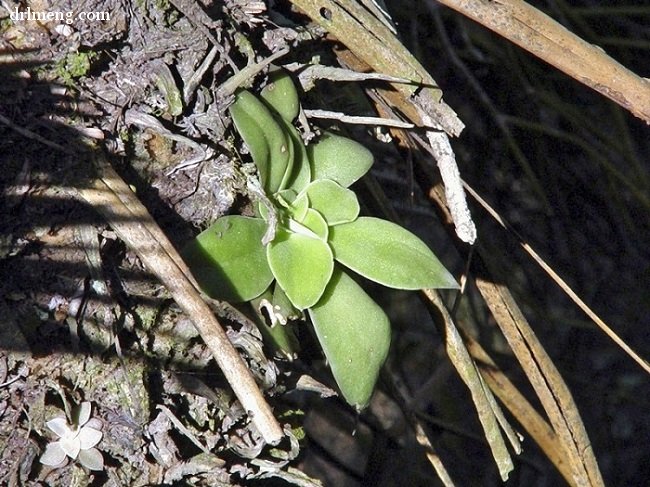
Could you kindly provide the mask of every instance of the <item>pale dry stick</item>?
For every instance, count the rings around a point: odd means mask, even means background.
[[[319,110],[305,109],[304,112],[307,117],[311,118],[335,120],[339,121],[343,123],[354,124],[392,127],[399,128],[415,128],[414,124],[395,119],[389,119],[380,117],[348,115],[340,112],[331,111],[318,109]]]
[[[436,472],[439,478],[445,487],[454,487],[455,485],[439,456],[435,451],[419,420],[414,424],[416,440],[421,446],[425,448],[425,454],[428,460]]]
[[[586,42],[540,11],[520,0],[496,0],[487,2],[483,0],[436,0],[461,13],[514,43],[575,79],[611,99],[650,125],[650,81],[635,74],[610,57],[599,47]]]
[[[219,86],[216,92],[216,98],[224,99],[234,94],[236,90],[247,83],[267,66],[288,53],[290,48],[283,48],[257,63],[249,65],[239,71]]]
[[[136,252],[147,268],[163,282],[177,303],[190,318],[208,347],[242,405],[266,442],[275,445],[284,437],[282,430],[240,355],[229,341],[225,332],[207,304],[201,297],[188,269],[168,239],[129,187],[113,169],[103,155],[96,154],[94,163],[100,175],[85,187],[77,188],[82,198],[107,219],[118,236]]]
[[[206,55],[204,59],[185,84],[183,91],[183,99],[186,105],[190,103],[192,97],[199,86],[205,74],[212,65],[216,56],[219,51],[219,46],[214,46]]]
[[[337,67],[314,64],[307,65],[298,62],[283,65],[283,68],[298,74],[298,79],[304,91],[309,91],[314,88],[317,80],[325,79],[331,81],[356,81],[358,82],[371,80],[398,83],[412,84],[412,81],[406,79],[375,72],[359,72],[348,69]]]
[[[500,225],[515,236],[518,240],[521,246],[546,273],[579,308],[612,340],[639,365],[647,372],[650,373],[650,364],[641,357],[584,302],[572,289],[538,254],[509,223],[502,218],[488,203],[465,182],[463,182],[464,188],[493,218]]]
[[[477,237],[477,230],[467,203],[461,180],[456,158],[447,134],[441,131],[427,130],[426,136],[435,159],[442,179],[445,190],[446,203],[454,223],[456,234],[462,241],[473,245]],[[422,112],[421,117],[424,123],[433,121],[426,113]]]
[[[494,283],[491,278],[477,277],[475,282],[485,301],[538,396],[547,414],[552,425],[562,442],[571,468],[573,480],[577,486],[605,486],[581,417],[570,391],[553,362],[541,344],[506,286]]]
[[[371,12],[373,16],[383,23],[393,34],[397,34],[397,29],[396,31],[395,25],[389,13],[386,9],[386,5],[385,5],[383,0],[358,0],[363,4],[365,8]]]

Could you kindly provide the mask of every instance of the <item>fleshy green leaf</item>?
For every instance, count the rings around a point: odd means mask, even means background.
[[[230,112],[236,127],[250,151],[254,161],[260,173],[262,185],[269,193],[273,193],[283,188],[291,177],[294,155],[294,147],[289,135],[275,118],[262,101],[246,90],[242,90],[237,93],[235,101],[230,108]],[[268,152],[263,151],[265,143]]]
[[[65,437],[71,435],[71,429],[68,423],[66,418],[62,417],[58,417],[50,420],[46,423],[47,427],[57,435],[60,437]]]
[[[330,226],[353,221],[358,217],[360,209],[358,201],[354,192],[348,189],[343,187],[334,181],[325,179],[312,182],[304,191],[307,195],[309,199],[309,206],[319,212]]]
[[[78,434],[78,438],[80,441],[80,446],[82,450],[86,450],[95,446],[100,442],[103,435],[101,431],[91,427],[87,426],[81,428]]]
[[[267,189],[270,193],[287,188],[292,176],[293,167],[295,159],[294,153],[295,147],[288,133],[283,130],[282,137],[283,141],[279,150],[275,152],[272,151],[270,159],[271,171],[270,183]],[[280,177],[279,186],[275,187],[274,177]]]
[[[290,123],[297,117],[300,105],[297,90],[290,76],[285,70],[276,68],[269,73],[269,82],[260,94],[261,98],[281,116],[285,120]]]
[[[275,239],[267,247],[267,255],[269,264],[273,274],[291,302],[297,309],[302,310],[315,304],[321,296],[332,274],[333,266],[333,258],[331,250],[327,243],[318,238],[303,234],[290,232],[282,228],[278,228]]]
[[[321,179],[331,179],[344,187],[348,187],[364,175],[370,168],[373,162],[372,152],[354,140],[326,132],[317,143],[309,145],[307,149],[310,161],[313,181]]]
[[[371,280],[392,288],[413,290],[428,288],[458,288],[458,284],[423,241],[407,230],[391,222],[371,217],[361,217],[354,221],[330,228],[329,242],[334,252],[336,260],[363,276]]]
[[[79,406],[79,407],[74,410],[73,415],[73,420],[74,424],[80,427],[86,424],[90,418],[91,412],[92,407],[90,401],[83,401]]]
[[[308,310],[319,340],[340,390],[348,403],[360,409],[368,404],[375,386],[379,372],[388,354],[391,334],[389,320],[379,305],[374,302],[353,279],[343,272],[337,266],[321,300]]]
[[[305,226],[320,238],[325,241],[327,241],[329,232],[327,223],[321,214],[317,211],[311,208],[309,208],[304,218],[301,223]]]
[[[307,213],[309,209],[309,201],[307,196],[303,194],[296,198],[292,203],[289,208],[289,213],[294,219],[298,221],[302,221]]]
[[[67,457],[66,452],[62,448],[59,442],[55,442],[47,444],[44,452],[40,459],[40,463],[46,465],[55,467],[61,465]]]
[[[241,100],[252,94],[241,95],[248,92],[241,92],[236,102],[231,105],[229,109],[233,121],[238,132],[241,136],[249,150],[251,157],[257,168],[263,185],[269,178],[269,168],[270,150],[267,139],[264,136],[257,120],[244,109],[245,104]]]
[[[269,210],[266,206],[265,204],[260,201],[257,205],[256,207],[257,211],[255,214],[256,217],[260,217],[264,220],[268,222],[269,220]]]
[[[100,451],[95,448],[92,448],[87,450],[81,450],[79,453],[78,459],[83,466],[90,470],[98,471],[102,471],[104,468],[104,460],[102,455]]]
[[[293,142],[294,150],[294,162],[291,175],[287,183],[287,188],[291,188],[297,192],[301,192],[311,181],[311,169],[305,145],[298,131],[289,123],[285,121],[284,127]]]
[[[210,227],[204,231],[185,247],[183,255],[197,281],[206,294],[214,298],[232,301],[247,301],[261,294],[274,279],[267,261],[266,252],[261,242],[266,230],[266,223],[260,219],[232,215],[220,218]]]
[[[276,199],[281,206],[288,208],[290,205],[297,198],[297,194],[294,190],[290,189],[286,189],[276,192],[275,196]]]

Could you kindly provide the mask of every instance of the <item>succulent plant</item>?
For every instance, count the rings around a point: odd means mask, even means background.
[[[261,204],[255,217],[232,215],[221,217],[186,247],[184,254],[203,290],[212,297],[234,301],[247,301],[264,296],[276,308],[294,316],[307,312],[342,394],[349,403],[360,409],[368,404],[389,349],[391,332],[388,318],[382,309],[349,274],[350,272],[392,288],[412,290],[427,288],[457,288],[457,283],[432,252],[418,237],[398,225],[378,218],[359,216],[360,208],[356,194],[349,187],[369,170],[373,162],[372,152],[356,141],[331,133],[325,133],[316,143],[306,146],[292,122],[298,116],[299,106],[297,90],[288,74],[280,70],[272,72],[270,81],[258,97],[246,90],[239,91],[230,110],[236,129],[243,139],[257,168],[261,184],[273,206],[277,219],[276,237],[265,246],[262,242],[268,225],[272,224],[268,209]]]
[[[57,468],[67,464],[67,458],[79,461],[81,465],[91,470],[103,470],[104,464],[102,454],[94,447],[100,442],[103,435],[101,431],[102,423],[94,418],[90,419],[91,411],[91,402],[82,402],[76,413],[76,417],[72,421],[71,425],[65,417],[57,417],[47,422],[46,426],[60,438],[48,444],[39,461],[43,464]]]

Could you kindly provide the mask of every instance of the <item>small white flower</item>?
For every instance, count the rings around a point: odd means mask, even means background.
[[[63,466],[68,456],[73,460],[78,459],[83,466],[91,470],[103,470],[103,459],[102,455],[95,447],[102,439],[101,422],[94,418],[90,420],[91,406],[90,402],[83,402],[80,406],[76,424],[69,425],[65,417],[58,417],[46,422],[47,427],[55,433],[60,439],[47,445],[45,451],[39,461],[43,464],[55,467]]]

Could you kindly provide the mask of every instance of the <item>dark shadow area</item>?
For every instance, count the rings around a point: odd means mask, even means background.
[[[459,14],[433,2],[395,1],[388,4],[404,41],[443,88],[445,101],[455,109],[467,127],[459,139],[452,141],[463,178],[509,222],[559,275],[642,357],[650,356],[646,326],[650,303],[646,297],[650,274],[649,213],[650,176],[648,127],[625,110]],[[640,452],[648,449],[645,432],[650,431],[650,417],[636,398],[650,394],[648,375],[605,336],[522,250],[516,237],[505,232],[475,201],[470,203],[479,231],[479,255],[490,265],[491,277],[507,285],[573,393],[607,484],[635,485],[644,482],[648,472]],[[604,47],[608,54],[639,75],[647,77],[650,67],[646,53],[650,31],[641,27],[649,12],[633,11],[619,2],[580,2],[569,5],[541,1],[532,3],[588,42]],[[479,323],[485,323],[475,331],[483,343],[490,342],[499,354],[500,365],[527,391],[528,387],[514,358],[499,344],[501,339],[480,305],[472,302],[471,291],[468,300]],[[545,486],[545,476],[538,473],[519,483]],[[471,272],[480,277],[483,270],[476,259]],[[417,173],[416,180],[423,182],[427,174]]]

